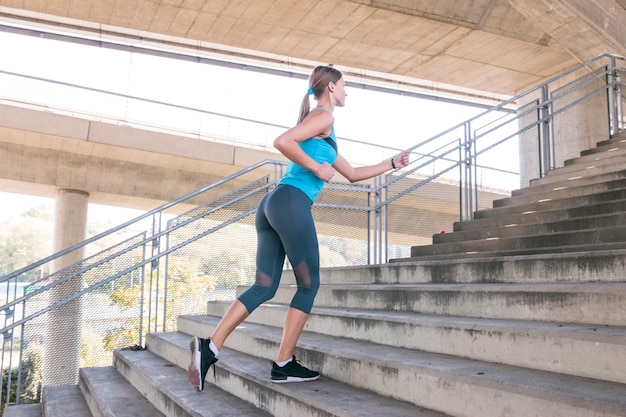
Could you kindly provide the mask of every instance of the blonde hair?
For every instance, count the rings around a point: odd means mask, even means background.
[[[321,96],[330,82],[338,82],[342,77],[342,73],[331,66],[317,66],[313,71],[309,79],[309,92],[307,92],[302,101],[298,120],[298,124],[302,122],[302,121],[310,111],[309,96],[311,91],[315,98],[317,98]]]

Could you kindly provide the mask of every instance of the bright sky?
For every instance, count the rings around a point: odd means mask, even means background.
[[[308,87],[307,81],[303,80],[263,74],[127,52],[0,32],[0,70],[74,84],[246,118],[288,127],[293,125],[297,118],[300,102]],[[337,137],[404,149],[433,136],[449,127],[482,113],[482,109],[461,106],[391,94],[378,93],[357,88],[347,88],[348,97],[345,108],[335,110]],[[85,99],[84,94],[77,96],[52,90],[29,82],[3,81],[4,74],[0,74],[1,95],[48,103],[53,102],[60,106],[76,107],[76,101]],[[6,215],[14,214],[42,199],[5,193],[0,193]],[[102,102],[100,97],[90,101],[90,106],[107,106],[123,113],[130,111],[125,104]],[[262,144],[270,145],[278,131],[272,130],[265,136],[257,135]],[[388,150],[368,153],[378,160],[391,156],[396,151]],[[187,124],[193,130],[195,121]],[[343,155],[350,160],[352,155]]]

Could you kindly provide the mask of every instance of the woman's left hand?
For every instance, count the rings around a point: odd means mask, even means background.
[[[410,162],[409,158],[410,156],[411,151],[407,150],[405,150],[393,157],[394,163],[396,168],[403,168],[407,166]]]

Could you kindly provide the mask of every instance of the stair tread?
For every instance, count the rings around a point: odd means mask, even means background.
[[[79,371],[82,382],[87,402],[91,408],[96,407],[105,415],[119,417],[154,417],[165,416],[150,404],[144,396],[140,393],[111,366],[106,367],[82,368]]]
[[[2,414],[2,417],[41,417],[42,415],[41,404],[21,404],[17,405],[10,405],[6,406]]]
[[[405,402],[395,400],[361,389],[355,388],[329,378],[322,375],[318,381],[307,383],[283,384],[274,384],[270,382],[271,359],[257,357],[226,347],[220,351],[219,361],[216,366],[242,376],[247,380],[262,387],[270,393],[280,393],[308,403],[312,403],[331,415],[369,416],[422,417],[445,417],[445,414],[427,410]],[[189,342],[189,335],[179,332],[166,332],[153,335],[176,345],[186,347]],[[219,374],[215,385],[220,386],[220,379]]]
[[[246,416],[255,417],[270,416],[267,413],[211,384],[205,384],[204,391],[199,393],[189,384],[187,372],[148,350],[139,351],[127,350],[119,350],[115,352],[116,360],[122,360],[128,364],[132,364],[134,370],[142,373],[145,378],[151,381],[155,388],[164,396],[168,397],[184,410],[191,415],[207,417],[242,417]],[[190,338],[186,338],[187,347]]]
[[[67,386],[46,386],[42,388],[42,395],[43,399],[42,403],[44,410],[43,414],[47,417],[65,417],[69,416],[76,417],[91,417],[93,416],[78,385],[69,385]]]
[[[414,371],[419,375],[424,373],[436,375],[445,380],[463,380],[492,389],[518,392],[524,395],[543,397],[548,395],[557,401],[568,402],[575,401],[579,406],[597,410],[617,411],[626,408],[626,384],[614,383],[586,378],[565,375],[467,359],[453,356],[382,345],[340,337],[304,332],[300,338],[298,350],[306,352],[319,359],[322,354],[337,358],[343,361],[354,361],[382,367],[390,372],[401,369]],[[278,347],[283,330],[247,322],[235,331],[266,344],[271,343]],[[219,318],[210,316],[195,316],[185,318],[199,324],[203,323],[213,327],[219,322]],[[323,373],[328,370],[322,369]]]

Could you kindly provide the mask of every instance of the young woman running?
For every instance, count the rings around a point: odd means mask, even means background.
[[[318,242],[311,207],[326,182],[332,179],[336,171],[352,183],[379,175],[389,170],[407,166],[409,162],[409,151],[404,151],[390,159],[371,166],[353,167],[337,152],[333,112],[334,108],[344,106],[346,95],[342,73],[331,66],[317,66],[309,78],[309,89],[302,102],[298,123],[274,140],[274,145],[289,161],[286,171],[276,188],[266,195],[260,203],[256,213],[255,224],[257,233],[256,282],[233,302],[209,338],[193,337],[190,343],[191,358],[189,368],[189,380],[199,391],[203,390],[205,377],[208,370],[217,360],[219,352],[228,336],[240,324],[260,305],[274,297],[280,282],[285,256],[290,260],[298,287],[286,315],[280,347],[271,371],[271,381],[277,383],[311,381],[319,378],[319,373],[308,369],[297,361],[294,354],[295,348],[309,315],[320,284],[320,271]],[[311,93],[317,101],[317,107],[310,111],[308,98]]]

